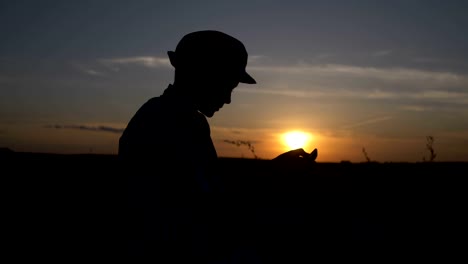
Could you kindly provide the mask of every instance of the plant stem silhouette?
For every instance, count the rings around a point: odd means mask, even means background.
[[[429,151],[430,155],[428,160],[426,160],[426,157],[423,157],[423,161],[433,162],[435,159],[437,155],[433,147],[434,141],[434,137],[432,136],[426,136],[426,142],[427,140],[426,147],[428,151]]]
[[[243,145],[247,146],[247,147],[253,155],[255,159],[259,159],[260,158],[256,155],[254,146],[253,146],[252,142],[248,141],[240,140],[224,140],[224,142],[235,145],[239,147],[239,146]]]
[[[362,151],[364,156],[367,162],[371,162],[371,160],[368,155],[365,148],[363,146]]]

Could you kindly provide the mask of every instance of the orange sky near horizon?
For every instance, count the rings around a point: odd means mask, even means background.
[[[321,135],[317,133],[312,135],[309,141],[303,147],[305,151],[311,152],[314,148],[318,148],[317,162],[338,162],[344,160],[354,162],[363,162],[367,160],[363,152],[364,147],[368,156],[372,160],[380,162],[418,162],[429,155],[425,145],[427,141],[425,137],[409,139],[383,139],[376,137],[351,137],[332,135]],[[98,131],[82,130],[74,128],[64,128],[60,129],[32,125],[8,130],[16,135],[12,138],[8,147],[15,151],[55,153],[64,154],[117,154],[120,134]],[[295,128],[290,130],[284,129],[262,129],[256,130],[224,128],[213,126],[212,131],[212,137],[219,157],[250,158],[271,159],[282,153],[292,149],[284,141],[284,133],[301,130]],[[454,153],[455,143],[452,143],[452,149],[448,148],[450,142],[435,138],[434,147],[438,155],[437,160],[444,161],[463,161],[463,158],[451,157],[446,153]],[[245,145],[238,146],[224,141],[227,140],[235,141],[240,140],[249,141],[254,147],[254,153]],[[303,132],[313,134],[305,129]],[[394,159],[395,155],[401,158]]]

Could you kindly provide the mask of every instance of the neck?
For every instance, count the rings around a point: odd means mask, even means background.
[[[188,107],[192,107],[196,109],[195,97],[190,93],[190,88],[176,84],[174,81],[174,84],[170,84],[166,89],[163,94],[163,96],[170,99],[179,102],[176,104],[180,105],[183,105]]]

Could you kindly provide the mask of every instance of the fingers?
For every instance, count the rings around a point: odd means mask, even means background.
[[[308,158],[311,160],[315,161],[318,155],[318,150],[315,148],[310,154]]]
[[[306,157],[310,155],[302,148],[297,148],[299,149],[292,150],[286,153],[290,154],[287,156],[294,157]]]
[[[298,148],[298,149],[291,150],[281,154],[274,159],[275,160],[292,160],[296,159],[300,157],[307,157],[309,154],[305,152],[302,148]]]

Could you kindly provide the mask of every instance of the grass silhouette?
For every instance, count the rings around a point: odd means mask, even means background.
[[[423,161],[433,162],[435,159],[437,155],[434,149],[433,145],[435,140],[433,136],[426,136],[426,142],[427,140],[426,147],[426,148],[429,152],[429,157],[426,161],[426,157],[423,157]]]
[[[392,245],[411,248],[415,245],[441,248],[455,242],[467,220],[463,210],[468,162],[391,162],[375,163],[371,162],[349,163],[316,162],[306,174],[296,174],[291,171],[265,173],[269,160],[220,157],[219,163],[226,188],[226,196],[218,208],[230,206],[247,210],[250,221],[260,221],[260,228],[252,230],[258,235],[250,243],[264,255],[272,259],[293,255],[312,261],[325,245],[334,245],[333,249],[340,249],[339,245],[345,245],[348,249],[358,244],[366,247]],[[17,220],[8,223],[11,230],[15,230],[15,238],[33,237],[28,242],[43,254],[63,254],[67,256],[99,254],[106,257],[119,256],[126,242],[123,230],[125,223],[125,178],[119,171],[118,160],[115,155],[100,155],[96,154],[68,155],[3,151],[0,158],[3,169],[4,186],[8,186],[7,196],[11,210],[4,214]],[[234,219],[227,226],[234,228],[238,220]]]
[[[255,148],[252,142],[247,140],[223,140],[223,142],[231,144],[238,146],[238,147],[243,145],[247,147],[252,154],[255,159],[259,159],[255,152]]]

